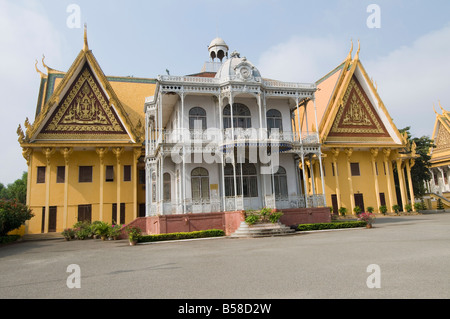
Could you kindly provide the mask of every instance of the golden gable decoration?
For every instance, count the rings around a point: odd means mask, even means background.
[[[338,111],[330,131],[329,136],[340,136],[357,134],[361,136],[367,136],[390,137],[386,129],[366,94],[354,76],[353,76],[350,82],[343,98],[343,102]]]
[[[441,150],[450,148],[450,134],[446,128],[441,124],[439,127],[438,133],[435,140],[436,150]]]
[[[101,134],[123,134],[127,135],[126,131],[108,99],[95,78],[87,62],[78,76],[62,100],[60,104],[53,113],[40,133],[40,139],[47,135],[86,134],[96,135]]]

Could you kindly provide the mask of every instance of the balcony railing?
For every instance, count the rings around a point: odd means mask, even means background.
[[[150,215],[163,214],[182,214],[185,207],[187,213],[207,213],[225,211],[237,211],[249,209],[254,209],[254,207],[246,206],[245,198],[241,195],[237,196],[227,196],[224,201],[220,198],[196,199],[188,198],[184,200],[164,202],[153,202],[150,208]],[[306,206],[305,195],[291,195],[283,197],[276,196],[272,194],[264,196],[264,201],[263,206],[269,208],[284,209],[314,207],[325,207],[325,197],[321,194],[307,196],[307,200],[308,206]]]
[[[156,145],[161,143],[166,144],[189,143],[216,143],[217,145],[221,145],[225,143],[246,141],[251,142],[269,143],[272,142],[282,142],[303,144],[310,145],[319,143],[318,133],[313,132],[302,132],[301,134],[291,131],[269,131],[266,129],[247,129],[239,128],[231,129],[230,128],[223,130],[208,129],[206,130],[164,130],[160,132],[155,132],[156,138],[149,143],[150,147],[156,147]]]

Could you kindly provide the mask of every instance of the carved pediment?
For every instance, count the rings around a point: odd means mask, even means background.
[[[39,134],[38,139],[61,138],[61,136],[74,134],[79,135],[100,135],[104,138],[109,135],[114,138],[123,135],[120,139],[129,137],[112,104],[101,87],[88,64],[86,63],[69,89],[64,97],[57,106]]]
[[[359,136],[388,137],[390,136],[372,104],[356,78],[353,76],[343,98],[342,105],[340,106],[330,131],[329,136]]]

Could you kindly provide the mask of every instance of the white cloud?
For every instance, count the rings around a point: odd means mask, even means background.
[[[370,54],[364,52],[364,43],[361,43],[361,52],[362,62],[367,72],[377,83],[380,96],[387,108],[398,129],[411,126],[412,135],[419,137],[425,135],[431,136],[433,129],[435,117],[432,104],[436,104],[436,111],[441,112],[438,103],[439,99],[444,108],[450,111],[450,25],[417,38],[412,44],[395,49],[388,55],[370,60],[364,60],[364,56]],[[297,36],[270,48],[261,55],[258,66],[263,77],[272,78],[284,81],[307,82],[314,82],[329,72],[344,60],[350,48],[350,43],[343,43],[334,38],[311,38]],[[352,54],[356,53],[356,44]]]
[[[40,79],[34,68],[35,60],[41,60],[43,53],[55,64],[61,63],[62,57],[61,51],[62,43],[62,38],[45,16],[40,4],[34,1],[10,1],[0,0],[0,29],[3,30],[0,40],[1,51],[0,56],[0,95],[2,99],[0,108],[1,112],[0,121],[1,132],[0,147],[2,151],[2,168],[0,178],[0,182],[4,184],[12,183],[16,179],[20,178],[23,171],[26,171],[26,163],[21,154],[21,149],[17,141],[16,131],[19,124],[23,125],[26,117],[33,121],[36,106]]]
[[[340,62],[344,60],[350,49],[350,40],[347,44],[334,38],[315,38],[295,36],[284,42],[270,48],[262,54],[257,65],[263,77],[275,79],[283,81],[304,82],[309,83],[314,82],[336,67]]]
[[[450,26],[449,26],[420,37],[409,46],[400,47],[388,55],[365,64],[366,70],[378,84],[378,91],[391,116],[399,129],[410,125],[413,135],[419,137],[425,135],[431,136],[433,129],[435,118],[432,105],[436,104],[436,110],[440,112],[438,105],[439,99],[444,108],[450,111],[450,65],[449,61],[450,53]]]

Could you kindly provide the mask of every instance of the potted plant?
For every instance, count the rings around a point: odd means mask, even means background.
[[[400,207],[399,205],[393,205],[392,207],[393,211],[397,214],[399,213]]]
[[[361,208],[359,206],[355,206],[353,210],[356,215],[357,215],[358,217],[361,212]]]
[[[71,228],[68,228],[64,229],[62,233],[61,233],[67,241],[68,241],[74,238],[75,236],[75,230]]]
[[[345,216],[345,215],[347,211],[348,210],[344,207],[340,207],[339,210],[339,214],[340,212],[341,216]]]
[[[109,236],[114,240],[118,239],[121,233],[121,231],[122,225],[118,224],[114,224],[110,226],[109,231]]]
[[[370,206],[368,207],[367,208],[367,212],[369,213],[373,213],[374,209],[374,208]]]
[[[380,212],[384,215],[386,215],[387,211],[387,207],[384,205],[383,205],[379,207]]]
[[[106,240],[107,236],[108,238],[109,230],[109,226],[107,223],[103,222],[102,223],[98,223],[96,226],[96,234],[100,236],[102,240]]]
[[[136,245],[136,244],[140,237],[142,232],[140,228],[136,226],[129,226],[125,229],[128,236],[129,242],[132,246]]]
[[[366,227],[368,228],[372,228],[372,225],[375,219],[375,216],[371,213],[365,212],[360,214],[358,220],[366,222]]]

